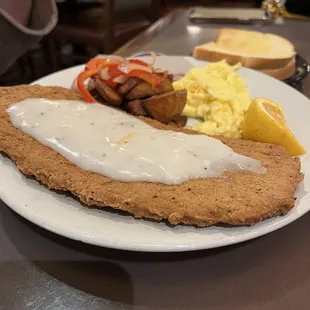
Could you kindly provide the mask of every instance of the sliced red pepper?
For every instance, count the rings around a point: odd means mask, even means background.
[[[123,72],[118,69],[119,65],[120,64],[112,64],[108,66],[108,73],[110,77],[106,82],[110,87],[114,88],[120,83],[113,81],[117,78],[123,76],[127,76]]]
[[[86,70],[99,68],[100,69],[104,68],[107,64],[107,63],[106,59],[102,58],[94,58],[92,59],[88,62],[87,63],[85,69]]]
[[[91,103],[96,102],[87,89],[84,84],[85,80],[92,76],[96,74],[101,70],[108,67],[108,73],[110,77],[106,82],[110,87],[115,88],[118,83],[114,82],[114,79],[120,76],[126,75],[128,76],[137,77],[145,81],[155,87],[160,84],[160,78],[156,75],[146,71],[136,69],[131,71],[127,74],[125,74],[118,69],[120,62],[108,62],[106,58],[93,58],[86,64],[85,71],[80,74],[77,81],[78,88],[81,93],[86,100]],[[150,65],[141,60],[137,59],[130,59],[129,62],[135,64],[141,65],[147,67]]]
[[[110,87],[114,88],[119,84],[113,81],[115,78],[119,76],[124,75],[120,70],[118,70],[119,63],[116,63],[108,62],[104,59],[99,59],[101,58],[96,59],[96,58],[88,62],[85,70],[96,69],[96,68],[100,70],[99,71],[107,67],[108,67],[108,73],[110,77],[109,79],[105,81]]]
[[[112,64],[108,66],[108,72],[111,79],[113,79],[122,75],[123,75],[125,74],[118,69],[119,65],[120,64]]]
[[[128,61],[131,63],[137,64],[148,67],[149,65],[149,64],[141,60],[137,59],[129,59]]]
[[[159,86],[160,82],[161,82],[160,78],[156,75],[152,73],[140,70],[132,70],[126,75],[130,76],[137,77],[145,81],[155,87]]]
[[[84,84],[87,79],[93,76],[99,72],[99,69],[97,68],[93,69],[90,69],[79,74],[78,78],[77,79],[77,85],[78,89],[84,98],[90,103],[95,103],[96,101],[93,97],[89,92],[85,86],[85,84]]]
[[[113,81],[114,79],[115,78],[111,78],[106,81],[104,82],[108,83],[106,84],[112,88],[114,88],[119,84]]]
[[[118,62],[108,62],[106,58],[94,58],[87,62],[86,67],[85,69],[87,70],[96,68],[100,67],[103,68],[107,66],[118,66],[121,64]],[[137,64],[148,67],[149,65],[149,64],[141,60],[137,59],[129,59],[128,62],[132,63]]]

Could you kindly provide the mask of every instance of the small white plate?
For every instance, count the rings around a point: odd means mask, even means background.
[[[199,228],[180,226],[172,228],[162,223],[158,223],[142,220],[137,220],[130,216],[122,216],[103,210],[93,210],[82,207],[77,200],[48,190],[36,181],[27,179],[19,172],[10,160],[0,155],[0,197],[8,206],[30,221],[46,229],[69,238],[96,245],[126,250],[164,252],[175,251],[186,251],[212,248],[237,243],[258,237],[276,230],[299,218],[310,209],[310,155],[302,156],[302,170],[305,174],[305,181],[298,187],[296,207],[285,216],[277,217],[264,221],[251,227],[224,228],[220,227]],[[284,107],[288,124],[309,153],[310,151],[310,124],[309,120],[310,112],[310,101],[304,96],[292,88],[277,80],[252,70],[246,69],[240,69],[239,74],[246,79],[251,97],[266,97],[279,103]],[[157,57],[157,66],[167,69],[173,73],[185,73],[191,66],[201,66],[207,64],[189,57],[167,56]],[[55,73],[41,79],[33,83],[47,86],[57,86],[70,87],[74,79],[84,66],[78,66]],[[150,60],[147,56],[144,60]]]

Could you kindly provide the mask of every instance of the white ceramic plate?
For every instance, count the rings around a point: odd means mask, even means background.
[[[8,206],[30,221],[46,229],[69,238],[96,245],[126,250],[162,252],[167,251],[184,251],[213,248],[245,241],[269,233],[286,225],[299,218],[310,209],[310,154],[302,157],[302,169],[305,174],[305,181],[298,187],[296,207],[287,215],[266,220],[252,227],[243,227],[231,228],[213,227],[201,229],[190,227],[179,226],[172,228],[162,223],[158,223],[142,220],[137,220],[130,216],[122,216],[107,211],[91,210],[81,206],[78,201],[64,195],[57,194],[46,189],[36,181],[27,179],[17,170],[10,160],[0,155],[0,197]],[[309,138],[310,128],[310,102],[306,97],[287,85],[263,74],[247,69],[240,69],[240,75],[246,79],[251,96],[267,97],[281,104],[285,109],[288,122],[293,131],[304,146],[310,153],[310,142]],[[188,57],[160,56],[157,60],[157,66],[167,69],[174,73],[184,73],[192,66],[201,66],[206,64]],[[70,87],[73,80],[84,66],[78,66],[52,74],[35,82],[35,84]]]

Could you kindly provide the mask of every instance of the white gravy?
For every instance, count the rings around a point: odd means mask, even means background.
[[[218,140],[204,135],[190,135],[182,133],[155,129],[142,121],[123,112],[101,104],[90,104],[78,101],[37,99],[27,99],[9,107],[8,111],[12,124],[21,131],[31,136],[42,144],[51,148],[71,162],[85,170],[95,172],[116,180],[125,182],[134,181],[141,181],[158,182],[168,184],[176,184],[184,182],[192,178],[200,178],[219,177],[226,171],[249,171],[255,173],[262,173],[266,171],[259,161],[238,154]]]

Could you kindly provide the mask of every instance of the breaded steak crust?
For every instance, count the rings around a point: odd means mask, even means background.
[[[129,212],[137,218],[148,218],[156,220],[167,220],[174,225],[181,223],[203,227],[219,223],[235,225],[252,225],[264,219],[278,215],[285,214],[294,207],[294,196],[297,184],[303,180],[303,175],[300,171],[300,158],[291,158],[282,147],[268,144],[227,138],[218,138],[238,153],[260,160],[267,169],[267,173],[262,175],[247,172],[237,173],[229,172],[220,178],[193,179],[178,185],[170,185],[148,182],[120,182],[96,173],[86,171],[71,163],[55,151],[41,144],[30,136],[22,133],[12,125],[6,110],[10,105],[26,98],[37,98],[82,100],[79,95],[68,89],[56,87],[28,86],[0,87],[0,151],[8,155],[20,170],[27,176],[33,176],[48,188],[70,192],[87,205],[100,208],[108,207]],[[159,129],[167,129],[186,132],[190,134],[195,134],[191,130],[169,127],[149,119],[142,119],[151,125]]]

